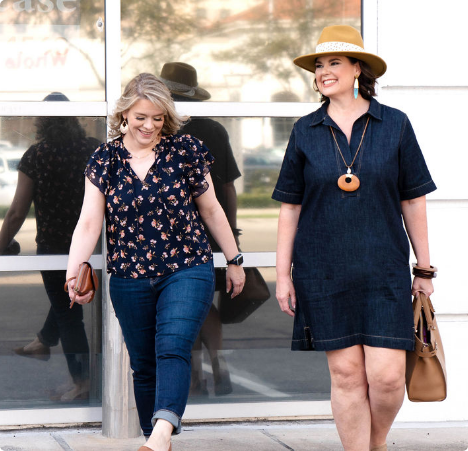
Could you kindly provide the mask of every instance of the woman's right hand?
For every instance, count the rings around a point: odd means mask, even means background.
[[[70,300],[70,308],[72,308],[74,303],[79,303],[77,304],[83,305],[91,302],[94,292],[92,291],[83,296],[78,295],[74,290],[74,289],[76,282],[76,278],[69,280],[68,285],[67,283],[68,292]]]
[[[295,317],[296,299],[295,290],[291,278],[288,276],[284,276],[286,277],[277,278],[276,289],[276,295],[281,311],[292,317]]]

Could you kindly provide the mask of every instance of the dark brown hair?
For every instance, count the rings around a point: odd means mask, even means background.
[[[376,96],[375,87],[376,81],[376,77],[368,64],[362,61],[352,57],[347,57],[353,65],[359,63],[361,69],[361,73],[358,78],[359,84],[359,92],[363,98],[367,100],[371,100],[371,98]],[[328,97],[321,94],[321,102],[328,100]],[[314,90],[319,91],[315,80],[314,80]]]

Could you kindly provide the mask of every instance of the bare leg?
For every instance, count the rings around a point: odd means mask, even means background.
[[[368,395],[368,385],[365,370],[364,351],[361,345],[334,351],[327,351],[327,355],[331,378],[331,401],[333,414],[339,435],[345,451],[359,451],[368,450],[371,436],[371,412]]]
[[[369,399],[371,415],[371,434],[370,441],[371,449],[383,446],[386,442],[386,437],[399,410],[403,402],[405,390],[405,373],[406,351],[400,350],[364,346],[366,369],[367,377],[369,385]]]

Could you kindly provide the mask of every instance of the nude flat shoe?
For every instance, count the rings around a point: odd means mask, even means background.
[[[139,451],[153,451],[152,449],[145,446],[141,446],[138,450]],[[172,451],[172,444],[170,444],[168,451]]]

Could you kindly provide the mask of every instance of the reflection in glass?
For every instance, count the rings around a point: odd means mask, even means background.
[[[290,352],[292,323],[290,318],[280,312],[275,296],[275,268],[258,268],[271,293],[270,298],[239,323],[222,323],[223,336],[219,355],[223,357],[224,365],[221,369],[229,373],[232,391],[225,393],[216,389],[217,372],[212,368],[210,350],[204,349],[202,357],[202,376],[205,390],[191,393],[189,403],[195,404],[219,402],[220,403],[330,400],[330,380],[325,353],[309,352]],[[219,309],[219,299],[215,295],[214,306]]]
[[[100,292],[92,304],[83,309],[81,317],[77,309],[73,322],[59,327],[69,328],[68,337],[57,335],[55,325],[44,323],[45,318],[50,319],[51,295],[55,295],[55,287],[54,280],[58,275],[63,289],[63,279],[65,271],[41,271],[43,272],[10,273],[4,272],[0,273],[0,350],[0,409],[29,409],[49,407],[62,407],[100,405],[101,396],[100,378],[101,368],[101,331]],[[36,339],[38,335],[48,339],[49,346],[28,355],[19,355],[17,351]],[[78,378],[88,379],[88,390],[78,394],[73,391]],[[90,343],[81,341],[86,335]]]
[[[20,215],[24,220],[19,231],[14,238],[21,246],[21,255],[36,254],[36,234],[40,235],[40,242],[48,247],[49,253],[60,254],[67,254],[72,233],[81,208],[84,180],[83,173],[87,160],[100,142],[105,141],[106,133],[105,118],[96,118],[54,117],[50,118],[2,117],[0,121],[0,229],[17,190],[19,175],[24,175],[32,181],[33,193],[31,208],[24,212],[25,205]],[[18,193],[18,201],[27,201],[28,192],[23,190]],[[52,144],[46,140],[46,135],[50,137],[56,144]],[[40,224],[36,224],[36,217],[40,217]],[[0,238],[0,254],[3,251]],[[38,134],[38,129],[42,129],[42,134]]]
[[[177,60],[197,67],[200,82],[212,95],[210,101],[260,102],[283,101],[318,101],[318,97],[312,88],[313,75],[300,69],[292,63],[294,58],[314,51],[313,44],[324,26],[340,23],[351,25],[359,29],[361,22],[361,0],[225,0],[221,2],[213,0],[177,0],[170,2],[157,2],[158,6],[142,0],[121,3],[122,29],[122,80],[123,86],[138,73],[145,72],[159,74],[164,63]],[[296,99],[281,100],[275,95],[285,91],[293,93]]]
[[[234,201],[227,204],[228,217],[234,212],[236,219],[230,221],[234,228],[239,230],[240,234],[238,238],[240,247],[245,252],[274,252],[276,248],[277,221],[280,204],[270,198],[278,177],[284,154],[294,122],[296,118],[239,118],[217,117],[215,118],[195,118],[182,130],[201,138],[209,149],[213,150],[213,154],[223,169],[222,173],[229,174],[240,172],[241,176],[232,178],[235,186],[235,196]],[[222,129],[227,136],[235,162],[219,154],[219,146],[211,143],[202,127],[198,127],[199,124],[211,124],[215,123],[214,130]],[[213,169],[214,179],[216,176],[216,160]],[[197,136],[197,127],[201,134]],[[234,166],[226,168],[225,164]],[[222,192],[218,187],[217,193]]]
[[[0,101],[39,101],[51,91],[62,91],[71,101],[105,101],[105,55],[103,26],[104,8],[104,0],[34,1],[3,0],[0,5],[0,64],[2,75],[2,83],[0,87]]]
[[[8,166],[18,176],[13,200],[5,214],[0,229],[0,255],[10,255],[19,254],[21,250],[20,242],[15,239],[23,224],[27,220],[32,204],[36,223],[35,239],[38,255],[67,254],[71,243],[72,235],[79,217],[84,194],[84,169],[91,154],[101,142],[97,139],[89,137],[77,117],[39,117],[34,122],[36,129],[35,141],[24,153],[16,166],[12,164]],[[34,333],[36,337],[12,349],[15,354],[25,359],[46,362],[51,359],[51,350],[61,344],[69,373],[69,382],[60,385],[49,397],[51,401],[67,402],[88,401],[91,389],[89,344],[83,320],[83,306],[75,305],[71,309],[68,293],[64,291],[65,270],[41,271],[43,289],[36,288],[38,292],[45,290],[49,303],[49,308],[42,325],[34,331],[25,331],[25,337]],[[50,101],[69,101],[62,93],[51,93],[43,100]],[[7,148],[4,152],[7,156],[12,150]],[[37,296],[29,297],[36,302]]]

